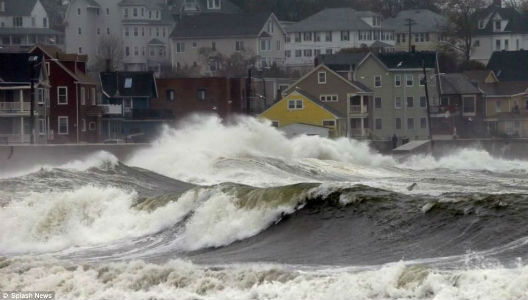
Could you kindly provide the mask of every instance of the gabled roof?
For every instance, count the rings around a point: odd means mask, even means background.
[[[503,19],[508,20],[507,24],[503,32],[510,33],[528,33],[528,17],[519,11],[514,8],[510,7],[500,7],[493,4],[488,7],[480,10],[475,13],[474,17],[474,21],[477,22],[485,18],[489,18],[489,20],[492,20],[494,16],[499,15]],[[477,25],[476,35],[488,35],[499,34],[502,32],[494,32],[494,26],[493,22],[489,21],[483,29],[479,29]]]
[[[0,86],[5,85],[12,85],[9,83],[20,84],[29,84],[31,79],[30,76],[30,67],[29,58],[32,56],[37,56],[37,60],[34,66],[34,73],[33,80],[38,80],[40,75],[41,66],[40,62],[44,59],[42,55],[36,55],[28,53],[0,53]]]
[[[157,90],[153,72],[100,72],[100,78],[103,92],[108,98],[123,97],[139,97],[158,98]],[[125,83],[130,83],[130,88],[125,88]]]
[[[494,83],[495,82],[499,81],[494,72],[490,70],[474,70],[472,71],[465,71],[462,73],[472,80],[475,80],[480,83],[493,83],[491,82],[486,82],[491,79]]]
[[[424,64],[427,69],[436,69],[437,64],[436,57],[437,57],[436,52],[423,51],[425,52],[404,52],[382,53],[374,54],[371,52],[368,56],[364,58],[364,61],[371,56],[375,58],[380,62],[388,69],[396,70],[415,69],[422,69]]]
[[[188,3],[190,10],[187,12],[194,13],[192,12],[199,13],[229,13],[227,14],[241,13],[241,9],[230,1],[226,0],[221,0],[221,4],[220,9],[208,9],[207,0],[194,0],[194,3]],[[179,13],[185,8],[185,4],[186,0],[173,0],[168,2],[175,8],[175,13]]]
[[[335,76],[346,84],[352,87],[358,91],[358,93],[372,93],[372,91],[366,86],[358,82],[354,81],[350,81],[339,74],[324,64],[320,64],[315,67],[309,72],[288,87],[285,91],[290,91],[298,88],[297,86],[303,81],[307,78],[313,74],[322,70],[326,71]]]
[[[394,18],[386,19],[383,24],[383,28],[389,28],[393,29],[397,32],[408,32],[408,26],[405,25],[407,19],[411,19],[417,23],[413,26],[412,31],[416,33],[434,32],[438,32],[443,30],[448,23],[447,19],[443,16],[427,9],[415,9],[411,10],[404,10],[399,12]]]
[[[517,95],[525,93],[528,88],[528,81],[511,81],[509,82],[500,82],[489,84],[480,84],[479,86],[485,93],[487,97],[500,96],[510,96]]]
[[[269,18],[274,16],[274,14],[264,13],[254,15],[248,14],[233,14],[211,13],[209,14],[204,14],[184,17],[178,26],[171,32],[171,37],[180,39],[191,38],[208,38],[231,37],[257,37],[261,32]]]
[[[327,8],[307,18],[288,27],[288,32],[301,32],[324,31],[353,30],[371,30],[374,28],[360,18],[366,12],[359,12],[350,8]]]
[[[36,4],[38,0],[4,0],[5,2],[5,12],[0,12],[0,16],[30,16],[32,11]]]
[[[528,80],[528,50],[521,50],[517,51],[503,51],[493,52],[493,53],[488,63],[487,69],[492,70],[496,74],[500,81],[521,81]]]
[[[164,43],[160,40],[156,38],[152,39],[151,41],[149,41],[148,45],[162,45],[166,44]]]
[[[478,83],[474,83],[467,77],[461,73],[451,73],[449,74],[443,74],[439,76],[440,80],[440,94],[445,95],[457,95],[478,94],[482,94],[482,91],[477,87]]]

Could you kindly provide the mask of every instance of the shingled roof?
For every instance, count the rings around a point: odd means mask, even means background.
[[[121,97],[141,97],[158,98],[157,90],[153,72],[101,72],[100,76],[103,92],[108,98]],[[125,83],[129,80],[130,86],[129,88],[125,87]]]
[[[486,19],[491,20],[494,16],[498,14],[503,19],[508,20],[507,24],[503,31],[509,33],[528,33],[528,17],[519,11],[514,8],[510,7],[500,7],[493,4],[488,7],[484,9],[477,11],[474,16],[475,22],[478,22],[479,20]],[[484,28],[478,28],[476,31],[476,35],[491,35],[496,34],[501,32],[495,32],[493,26],[494,26],[493,22],[488,22]]]
[[[440,93],[443,95],[459,95],[476,94],[480,94],[483,92],[476,86],[479,84],[471,82],[471,80],[462,73],[452,73],[448,74],[444,74],[440,76]]]
[[[361,17],[365,16],[365,12],[359,12],[351,8],[327,8],[307,18],[288,27],[288,32],[301,32],[324,31],[349,30],[371,30],[374,28],[362,20]]]
[[[36,4],[38,0],[2,0],[5,1],[5,10],[4,12],[0,12],[0,16],[6,15],[9,16],[30,16],[32,11]]]
[[[528,66],[528,50],[520,50],[518,51],[502,51],[494,52],[489,60],[487,68],[494,71],[500,81],[523,81],[528,80],[528,68],[525,66]]]
[[[27,53],[0,53],[0,86],[22,84],[28,84],[30,81],[30,67],[29,58],[32,56],[37,56],[37,60],[34,66],[34,73],[33,80],[38,80],[40,74],[41,64],[38,64],[42,61],[43,57],[42,55],[38,55]]]
[[[447,24],[447,19],[443,16],[427,9],[414,9],[412,10],[404,10],[399,12],[396,17],[385,20],[383,24],[383,28],[389,28],[393,29],[397,32],[408,32],[408,26],[404,24],[406,24],[406,19],[412,19],[416,23],[411,30],[415,33],[436,32],[442,31]]]
[[[248,14],[233,14],[211,13],[184,17],[180,24],[171,32],[171,37],[180,39],[191,38],[204,38],[227,37],[256,37],[261,31],[272,14],[264,13],[254,15]]]
[[[327,65],[331,69],[335,71],[349,71],[352,66],[358,66],[361,61],[367,56],[369,52],[363,52],[361,53],[340,53],[329,55],[321,55],[317,58],[317,62]]]
[[[426,68],[436,68],[436,52],[424,51],[422,52],[405,52],[383,53],[375,54],[379,59],[387,68],[392,69],[413,69],[422,68],[424,63]]]
[[[229,13],[227,14],[239,13],[241,12],[240,8],[234,4],[230,1],[226,0],[221,0],[221,4],[220,9],[208,9],[207,4],[207,0],[194,0],[196,6],[195,11],[198,13]],[[175,12],[180,12],[184,8],[185,0],[173,0],[168,2],[175,8]]]

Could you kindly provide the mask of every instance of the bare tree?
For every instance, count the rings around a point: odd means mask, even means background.
[[[113,36],[104,36],[99,39],[97,50],[97,54],[93,63],[92,68],[97,71],[101,71],[105,70],[109,67],[112,71],[119,69],[122,61],[123,53],[122,42],[119,37]]]
[[[463,62],[466,63],[470,60],[472,47],[473,47],[473,37],[477,27],[478,20],[476,20],[475,15],[477,11],[485,6],[485,2],[482,0],[447,0],[445,5],[449,21],[449,25],[446,29],[446,34],[450,39],[449,43],[445,44],[445,46],[454,50],[461,54],[463,58]]]
[[[225,56],[217,51],[210,48],[205,47],[199,49],[199,54],[202,64],[208,67],[213,75],[230,77],[233,76],[244,76],[246,73],[249,67],[254,65],[256,61],[256,57],[252,51],[246,50],[238,51],[229,56]]]

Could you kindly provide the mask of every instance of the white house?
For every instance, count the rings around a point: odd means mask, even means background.
[[[62,34],[49,28],[49,19],[48,14],[39,0],[0,0],[0,46],[3,48],[15,48],[27,50],[37,43],[48,44],[61,44],[62,40]]]
[[[170,9],[165,0],[72,0],[66,13],[66,51],[89,55],[89,64],[93,65],[102,54],[104,46],[110,40],[118,41],[121,65],[123,69],[130,71],[160,70],[162,66],[170,64],[169,47],[170,47],[169,38],[170,32],[175,24]]]
[[[521,12],[511,7],[502,7],[499,0],[485,9],[478,11],[475,18],[477,23],[477,29],[473,37],[473,44],[471,54],[471,59],[487,64],[494,51],[515,51],[524,49],[528,49],[528,17]]]
[[[381,42],[389,46],[394,46],[394,30],[389,28],[384,28],[382,16],[376,13],[368,11],[359,11],[349,8],[333,8],[323,10],[314,15],[287,27],[286,46],[285,48],[286,66],[292,68],[301,68],[314,66],[314,58],[321,54],[333,54],[345,48],[355,48],[370,47],[376,42]]]

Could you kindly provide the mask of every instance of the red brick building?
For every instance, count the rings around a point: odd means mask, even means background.
[[[223,118],[231,114],[237,114],[246,113],[245,94],[245,79],[235,78],[207,77],[209,78],[186,78],[164,79],[157,79],[156,82],[159,93],[159,97],[151,102],[151,108],[156,109],[167,109],[171,111],[175,119],[178,120],[194,113],[212,113],[217,114]]]
[[[102,110],[98,105],[97,101],[98,97],[96,82],[86,74],[86,69],[87,55],[69,54],[63,52],[57,47],[45,45],[36,45],[30,51],[30,53],[37,54],[41,54],[45,56],[47,67],[50,86],[50,112],[48,120],[49,131],[48,136],[48,142],[56,144],[73,143],[91,143],[98,142],[101,131],[101,124]]]

